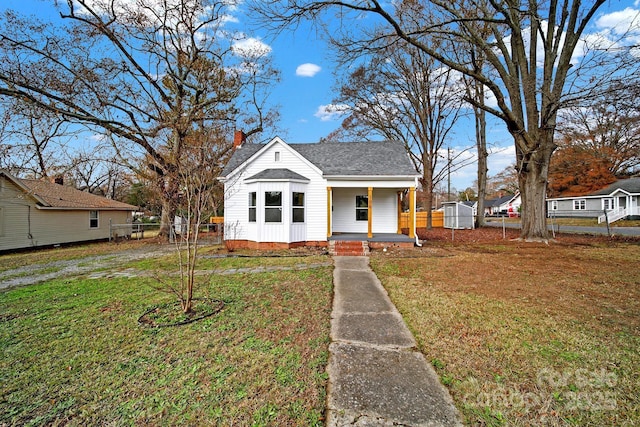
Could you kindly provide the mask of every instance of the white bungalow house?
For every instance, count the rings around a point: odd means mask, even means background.
[[[226,244],[231,247],[268,248],[288,248],[298,246],[327,246],[329,240],[356,240],[413,246],[415,239],[415,191],[419,177],[402,144],[391,142],[289,144],[277,137],[265,144],[244,143],[242,134],[236,133],[235,151],[219,178],[225,186],[224,213],[224,233]],[[401,203],[402,197],[408,197],[411,216],[408,236],[401,234],[400,223]]]
[[[130,224],[135,206],[108,199],[53,182],[41,180],[20,179],[4,170],[0,170],[0,251],[47,246],[83,241],[106,240],[113,236],[111,224]],[[124,228],[118,231],[123,234],[130,234],[132,230]]]
[[[598,218],[599,224],[606,221],[613,222],[623,218],[640,216],[640,177],[636,177],[617,181],[602,189],[582,196],[570,196],[547,199],[548,216]]]

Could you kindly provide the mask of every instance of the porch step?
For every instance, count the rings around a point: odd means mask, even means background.
[[[329,253],[334,256],[369,256],[369,245],[367,241],[342,241],[331,240],[329,243]]]

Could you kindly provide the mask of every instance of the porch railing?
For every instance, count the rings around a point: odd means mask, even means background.
[[[628,213],[626,208],[618,208],[611,210],[607,211],[602,215],[598,216],[598,224],[606,222],[611,223],[626,217],[632,214]]]

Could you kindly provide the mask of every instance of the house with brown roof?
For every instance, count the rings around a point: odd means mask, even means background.
[[[131,205],[77,190],[67,186],[42,180],[22,179],[16,177],[4,170],[0,170],[0,251],[25,248],[49,246],[74,242],[104,240],[109,239],[112,229],[109,224],[127,224],[132,222],[132,214],[137,208]]]

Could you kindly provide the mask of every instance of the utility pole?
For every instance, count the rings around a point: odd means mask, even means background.
[[[447,201],[451,201],[451,151],[450,147],[447,148],[448,152],[448,155],[447,160],[448,158],[447,168],[448,186]]]

